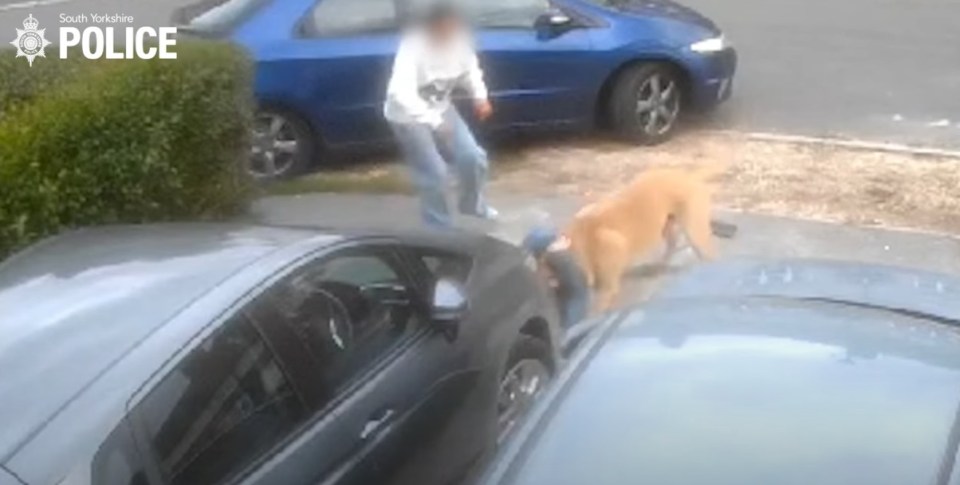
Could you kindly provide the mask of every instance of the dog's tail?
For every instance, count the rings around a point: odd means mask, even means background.
[[[712,182],[719,177],[724,174],[729,170],[731,164],[727,162],[715,162],[713,163],[701,165],[691,170],[692,176],[705,182]]]

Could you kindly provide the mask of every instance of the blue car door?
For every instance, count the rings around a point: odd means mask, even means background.
[[[347,145],[381,140],[389,137],[389,130],[382,114],[382,107],[392,63],[399,41],[397,7],[394,0],[318,0],[299,22],[292,39],[282,45],[283,66],[272,66],[273,73],[288,78],[275,83],[261,83],[282,86],[286,92],[277,94],[288,98],[291,91],[296,93],[298,110],[307,112],[310,119],[316,120],[321,136],[326,143],[333,145]]]
[[[482,65],[493,100],[495,111],[493,122],[494,128],[507,128],[521,126],[589,123],[593,119],[596,91],[597,61],[591,54],[591,37],[587,28],[573,24],[562,32],[546,35],[534,28],[535,20],[549,10],[545,0],[494,0],[489,2],[478,2],[473,13],[479,29],[476,35]]]

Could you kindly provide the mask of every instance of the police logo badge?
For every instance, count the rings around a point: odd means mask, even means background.
[[[45,38],[45,29],[38,29],[40,23],[30,14],[23,22],[24,30],[16,29],[18,37],[9,43],[17,48],[17,52],[16,57],[25,57],[31,67],[35,57],[45,57],[44,49],[52,43]]]

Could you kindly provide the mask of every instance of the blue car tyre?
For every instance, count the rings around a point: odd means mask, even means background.
[[[683,89],[682,78],[675,68],[667,64],[659,63],[642,63],[628,68],[619,75],[610,99],[609,113],[611,127],[623,138],[639,144],[652,145],[660,143],[670,138],[674,131],[680,114]]]
[[[256,179],[263,181],[286,179],[304,172],[312,165],[316,145],[312,131],[307,123],[295,115],[283,110],[269,108],[258,111],[255,117],[251,143],[251,152],[247,164],[247,172]]]

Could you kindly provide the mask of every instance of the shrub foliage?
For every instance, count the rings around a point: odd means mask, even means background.
[[[252,105],[250,62],[238,48],[222,43],[180,43],[177,60],[60,60],[53,56],[37,59],[32,67],[6,50],[0,51],[0,258],[33,241],[71,227],[110,223],[133,223],[218,217],[243,206],[250,188],[239,162],[247,151]]]

